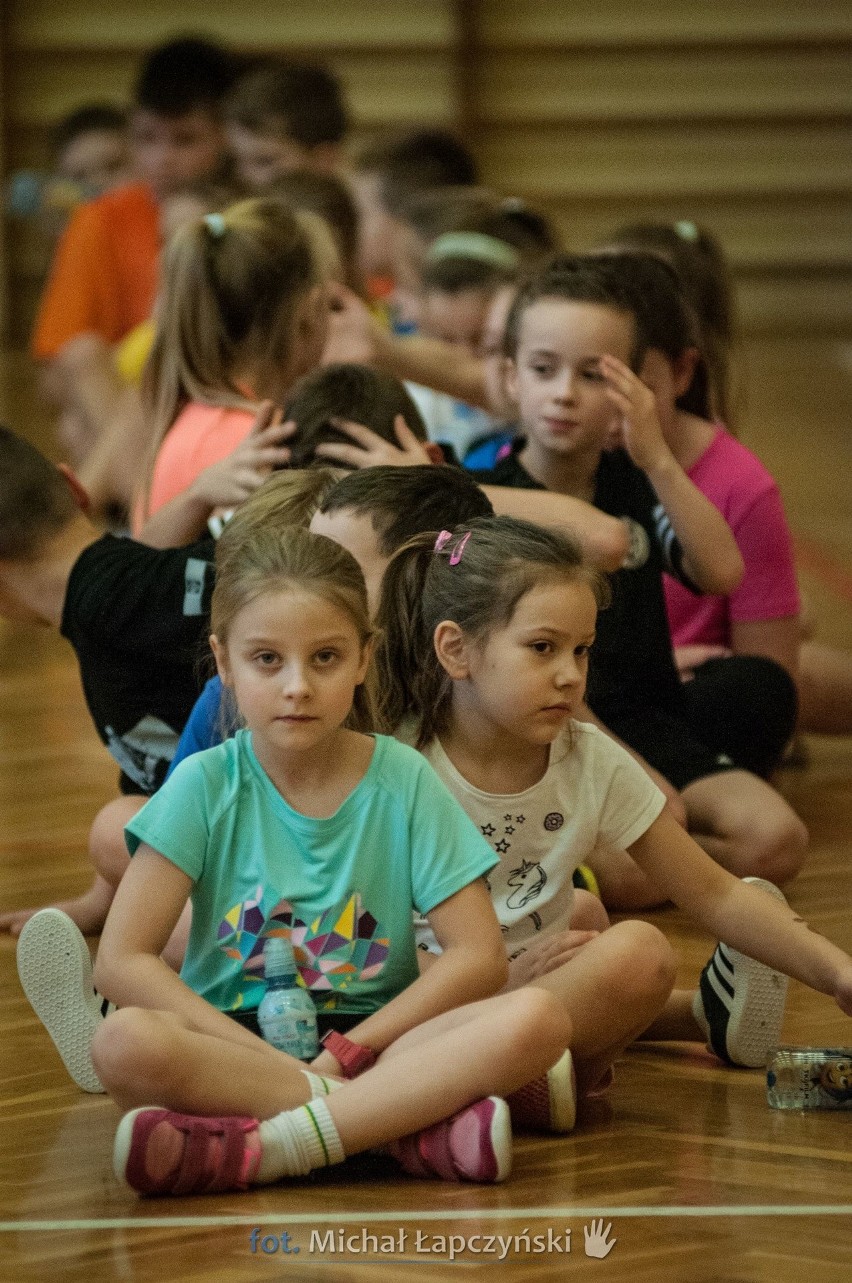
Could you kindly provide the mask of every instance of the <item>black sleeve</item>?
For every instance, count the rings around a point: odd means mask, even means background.
[[[179,549],[158,550],[129,539],[106,535],[86,549],[71,570],[60,630],[77,649],[90,640],[126,653],[137,651],[168,653],[195,646],[208,614],[214,579],[214,541],[208,538]]]

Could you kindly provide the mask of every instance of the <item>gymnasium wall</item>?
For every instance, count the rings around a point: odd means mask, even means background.
[[[573,0],[247,0],[240,5],[213,0],[5,0],[3,26],[2,105],[6,171],[45,164],[49,122],[92,96],[127,101],[140,53],[157,41],[179,33],[204,32],[248,51],[285,51],[324,59],[340,74],[348,90],[359,134],[424,122],[455,124],[471,142],[492,184],[542,205],[556,219],[570,247],[584,249],[625,219],[699,219],[720,236],[736,267],[744,327],[767,332],[852,329],[852,57],[852,10],[846,0],[821,0],[807,7],[794,0],[599,0],[593,5]],[[6,292],[9,336],[20,342],[27,330],[44,268],[44,245],[30,230],[6,225]]]

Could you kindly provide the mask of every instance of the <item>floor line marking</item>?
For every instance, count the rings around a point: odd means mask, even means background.
[[[273,1213],[261,1209],[250,1215],[179,1217],[124,1217],[85,1219],[0,1221],[0,1232],[49,1232],[144,1228],[194,1228],[269,1225],[364,1225],[394,1223],[513,1220],[619,1218],[802,1216],[852,1216],[852,1204],[825,1205],[679,1206],[618,1206],[454,1209],[430,1209],[417,1212],[364,1210],[360,1212],[344,1211],[322,1215],[314,1213]]]

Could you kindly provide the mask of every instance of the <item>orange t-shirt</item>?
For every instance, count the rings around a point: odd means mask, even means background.
[[[147,515],[151,515],[188,489],[203,470],[227,457],[248,436],[255,419],[255,412],[232,407],[217,407],[191,401],[180,413],[164,438],[155,460]],[[141,504],[133,514],[132,533],[136,536],[145,521]]]
[[[156,292],[160,241],[159,208],[150,189],[140,182],[119,187],[76,209],[60,241],[41,301],[32,342],[33,356],[50,360],[70,340],[84,333],[95,333],[112,345],[151,315]]]

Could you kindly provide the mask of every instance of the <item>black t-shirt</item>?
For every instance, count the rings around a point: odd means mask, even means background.
[[[590,708],[600,720],[615,730],[621,714],[639,711],[648,705],[676,712],[682,707],[681,685],[674,661],[660,572],[666,570],[696,592],[683,570],[681,547],[647,477],[623,449],[603,453],[595,477],[593,504],[611,516],[630,519],[632,539],[628,565],[611,575],[612,605],[599,614],[596,640],[591,654],[586,698]],[[491,470],[472,472],[479,484],[544,490],[517,458],[526,443],[522,438],[513,444],[512,452]]]
[[[79,662],[84,693],[98,733],[122,769],[122,790],[152,794],[161,784],[203,681],[200,669],[209,630],[210,597],[214,583],[214,540],[209,537],[180,549],[157,550],[131,540],[107,535],[86,548],[70,571],[60,631],[74,647]]]

